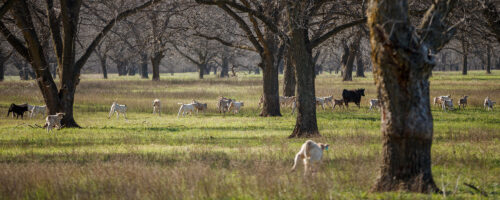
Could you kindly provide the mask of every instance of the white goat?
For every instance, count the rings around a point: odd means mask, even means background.
[[[62,127],[60,123],[65,114],[63,113],[58,113],[55,115],[48,115],[46,118],[46,122],[44,126],[45,129],[46,127],[47,133],[53,129],[54,128],[60,129]]]
[[[46,112],[46,108],[45,104],[44,106],[36,106],[28,105],[28,110],[30,113],[30,118],[32,118],[36,116],[36,114],[41,113],[44,117]]]
[[[493,110],[493,105],[497,102],[493,101],[490,101],[492,100],[488,98],[490,97],[486,97],[484,101],[484,104],[483,104],[486,110]]]
[[[244,102],[240,102],[232,101],[229,106],[228,112],[229,110],[229,113],[232,109],[234,114],[239,113],[239,112],[241,108],[242,107],[244,106]]]
[[[308,175],[306,174],[311,170],[312,170],[314,164],[317,162],[321,161],[323,153],[323,150],[328,150],[329,145],[328,144],[316,143],[315,142],[311,140],[307,140],[302,146],[299,152],[295,155],[294,164],[292,168],[293,172],[296,168],[297,164],[299,160],[303,160],[304,166],[304,175]]]
[[[127,106],[125,105],[121,105],[116,103],[116,102],[112,102],[114,103],[111,105],[110,113],[109,111],[108,120],[115,112],[117,116],[117,119],[119,119],[119,115],[120,113],[124,115],[125,119],[127,119],[126,113],[127,111]]]
[[[451,95],[447,95],[449,96],[439,96],[434,98],[434,105],[442,106],[442,102],[445,100],[449,100],[451,97]]]
[[[161,116],[161,101],[159,99],[155,99],[153,102],[153,114],[158,113],[159,116]]]
[[[449,110],[453,110],[454,109],[453,106],[453,99],[443,99],[443,101],[441,103],[443,111]]]
[[[178,119],[181,113],[182,113],[183,116],[185,116],[185,114],[189,112],[191,116],[192,114],[195,110],[196,109],[194,105],[192,104],[187,104],[179,103],[177,104],[181,105],[178,112],[178,117],[177,115]]]

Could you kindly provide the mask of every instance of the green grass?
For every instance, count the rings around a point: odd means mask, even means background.
[[[339,97],[343,88],[366,88],[366,97],[362,101],[361,109],[318,111],[318,124],[322,137],[313,140],[331,144],[320,170],[312,177],[304,178],[300,172],[289,173],[293,157],[305,139],[286,139],[293,129],[296,120],[289,108],[282,109],[283,117],[269,118],[258,117],[257,103],[262,89],[260,75],[241,75],[237,78],[219,79],[210,75],[204,80],[198,80],[195,73],[164,75],[159,83],[134,77],[111,76],[109,80],[101,80],[99,75],[84,75],[78,88],[75,105],[75,118],[83,129],[64,129],[47,134],[43,129],[33,127],[44,123],[42,118],[19,120],[0,116],[0,199],[231,199],[478,199],[485,198],[462,183],[470,183],[489,193],[491,199],[500,199],[500,113],[496,110],[488,112],[481,107],[485,96],[500,101],[500,75],[497,70],[491,75],[473,71],[467,76],[446,72],[435,72],[431,80],[431,96],[451,94],[455,99],[464,94],[469,96],[469,108],[445,113],[436,108],[432,110],[434,119],[433,174],[438,185],[447,194],[417,194],[404,192],[382,193],[369,193],[378,173],[378,164],[381,157],[380,121],[378,112],[368,112],[368,100],[377,96],[371,75],[366,78],[357,78],[352,82],[341,82],[339,76],[324,74],[317,77],[317,95]],[[41,95],[33,81],[18,81],[8,76],[7,81],[0,83],[0,109],[4,113],[11,102],[42,104]],[[216,115],[214,108],[216,100],[221,94],[246,102],[241,114]],[[177,118],[178,102],[190,102],[193,98],[209,104],[209,112],[202,114]],[[129,106],[128,120],[107,117],[109,106],[115,100]],[[151,101],[155,98],[162,99],[162,117],[152,115]]]

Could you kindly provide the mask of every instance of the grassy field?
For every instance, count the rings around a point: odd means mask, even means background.
[[[322,137],[313,140],[331,144],[320,170],[311,177],[302,177],[302,167],[298,172],[290,173],[293,157],[305,139],[286,139],[294,127],[295,119],[289,108],[282,109],[283,117],[269,118],[258,117],[257,103],[262,89],[260,76],[246,75],[222,80],[211,76],[199,81],[196,74],[161,75],[162,81],[154,82],[136,77],[123,77],[111,76],[109,80],[101,80],[99,75],[84,75],[77,90],[74,116],[83,129],[64,129],[47,134],[42,128],[32,128],[34,124],[42,125],[44,121],[40,116],[35,119],[17,120],[5,117],[8,105],[13,102],[40,105],[43,101],[37,85],[32,81],[17,81],[17,77],[9,77],[0,85],[0,199],[366,199],[478,199],[485,198],[462,183],[470,183],[489,193],[490,199],[500,199],[500,115],[498,110],[488,112],[483,109],[482,102],[487,95],[495,101],[500,102],[500,72],[496,71],[490,75],[473,71],[466,77],[454,72],[436,72],[431,80],[431,96],[451,94],[455,101],[462,95],[469,95],[469,108],[445,113],[437,108],[433,108],[434,124],[434,141],[432,151],[434,177],[439,187],[447,193],[426,195],[401,192],[385,193],[369,193],[378,173],[378,162],[381,158],[380,120],[378,112],[368,112],[368,100],[377,97],[372,78],[356,78],[351,82],[342,82],[338,76],[325,74],[319,76],[316,81],[317,95],[340,98],[342,89],[366,88],[366,97],[362,99],[362,109],[318,111],[318,124]],[[216,98],[222,95],[246,102],[240,114],[219,115],[215,113]],[[209,104],[209,112],[202,114],[177,118],[178,102],[189,103],[193,98]],[[129,107],[128,119],[107,118],[109,107],[114,100]],[[155,97],[162,100],[162,117],[152,115],[152,101]]]

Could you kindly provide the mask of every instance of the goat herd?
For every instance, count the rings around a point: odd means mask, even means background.
[[[316,97],[316,105],[321,106],[324,111],[325,109],[325,105],[329,105],[334,109],[338,106],[344,109],[344,104],[348,109],[348,102],[354,102],[360,108],[361,97],[366,95],[364,93],[365,89],[349,90],[344,89],[342,93],[342,99],[334,99],[333,96],[321,97]],[[7,116],[9,116],[11,112],[13,118],[14,116],[23,118],[25,112],[30,112],[30,118],[37,116],[35,114],[41,114],[45,116],[46,110],[47,112],[46,106],[34,106],[26,104],[17,105],[12,103],[9,108]],[[235,114],[239,112],[244,105],[244,102],[239,102],[235,100],[221,96],[218,100],[216,105],[218,113],[224,113],[233,111]],[[207,104],[192,100],[190,104],[178,103],[180,106],[177,117],[181,116],[181,112],[184,117],[186,113],[192,114],[195,110],[197,114],[200,111],[205,112],[207,109]],[[60,121],[64,117],[64,113],[58,113],[54,115],[48,115],[44,126],[47,130],[47,132],[54,128],[60,129],[61,125]],[[453,110],[453,100],[450,95],[446,96],[439,96],[434,98],[434,105],[440,106],[444,111]],[[109,118],[116,113],[118,119],[121,113],[126,118],[127,106],[118,104],[113,101],[108,117]],[[279,96],[279,102],[281,106],[292,106],[292,115],[295,111],[297,105],[295,96],[288,97],[284,96]],[[161,103],[159,99],[155,99],[152,104],[153,106],[153,114],[161,115]],[[489,97],[486,97],[483,104],[485,109],[489,110],[493,110],[493,106],[496,102],[491,100]],[[458,109],[467,107],[468,96],[464,96],[458,100]],[[380,101],[376,99],[369,100],[370,106],[369,110],[376,108],[380,108]],[[264,102],[263,95],[261,97],[258,106],[259,109]]]

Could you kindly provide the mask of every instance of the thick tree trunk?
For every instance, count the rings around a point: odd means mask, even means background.
[[[152,80],[155,81],[159,81],[160,79],[160,69],[159,71],[161,61],[164,57],[165,56],[161,53],[158,53],[154,55],[151,57],[152,68],[153,70],[153,76]]]
[[[229,64],[227,60],[225,59],[223,59],[221,67],[220,77],[222,78],[225,77],[229,77]]]
[[[304,26],[309,22],[303,17],[306,11],[299,4],[305,2],[301,2],[294,5],[289,5],[287,14],[288,20],[295,23],[289,23],[289,37],[290,45],[289,52],[292,64],[295,70],[295,74],[297,83],[297,110],[298,110],[295,128],[289,137],[307,137],[320,136],[317,124],[316,111],[316,105],[315,84],[314,75],[315,77],[313,58],[308,36],[308,28]]]
[[[291,57],[288,53],[288,50],[286,50],[284,58],[284,67],[283,88],[283,96],[295,96],[296,87],[295,70],[291,61]]]
[[[0,60],[0,81],[4,81],[5,66],[4,65],[5,61],[4,60]]]
[[[199,71],[199,79],[203,79],[204,78],[205,70],[205,66],[204,64],[200,64],[198,65]]]
[[[127,75],[127,66],[129,64],[125,61],[118,61],[116,64],[117,69],[118,73],[119,76],[123,76]]]
[[[141,78],[146,79],[148,79],[149,78],[148,73],[148,54],[144,53],[142,54],[141,55]]]
[[[130,76],[135,76],[137,71],[137,63],[133,62],[129,62],[127,68],[127,74]]]
[[[486,72],[487,74],[491,74],[491,56],[492,58],[491,52],[492,54],[491,50],[491,46],[489,45],[487,45],[487,61]]]
[[[98,55],[99,60],[100,62],[103,78],[106,79],[108,78],[107,67],[107,55],[100,56]]]
[[[462,42],[462,48],[463,52],[462,57],[462,75],[467,75],[468,71],[468,43],[463,37]]]
[[[358,49],[357,53],[356,54],[357,65],[356,68],[356,77],[365,77],[364,70],[364,66],[362,54],[362,51]]]
[[[264,100],[263,107],[261,111],[260,116],[266,117],[271,116],[281,116],[280,110],[279,97],[279,93],[278,66],[274,65],[273,56],[266,56],[262,55],[261,58],[265,59],[260,65],[263,69],[263,96]]]
[[[359,43],[358,41],[354,41],[349,48],[345,48],[343,49],[348,50],[348,57],[346,62],[344,66],[343,64],[343,81],[352,81],[352,73],[354,65],[354,60],[356,56],[359,46],[358,47]]]
[[[421,25],[417,28],[412,26],[408,14],[408,2],[404,0],[372,0],[370,9],[368,13],[368,25],[370,29],[370,42],[372,46],[372,57],[374,78],[381,104],[381,130],[383,138],[382,163],[380,173],[373,190],[378,192],[393,191],[406,191],[426,193],[439,191],[432,177],[431,162],[431,148],[433,137],[433,119],[431,114],[429,90],[430,83],[429,79],[434,63],[433,58],[430,58],[429,51],[436,53],[452,38],[454,32],[445,32],[449,28],[442,24],[448,12],[452,1],[440,0],[430,7],[422,19]],[[427,37],[415,36],[415,29],[421,29],[418,33]],[[427,31],[420,27],[426,27]]]

